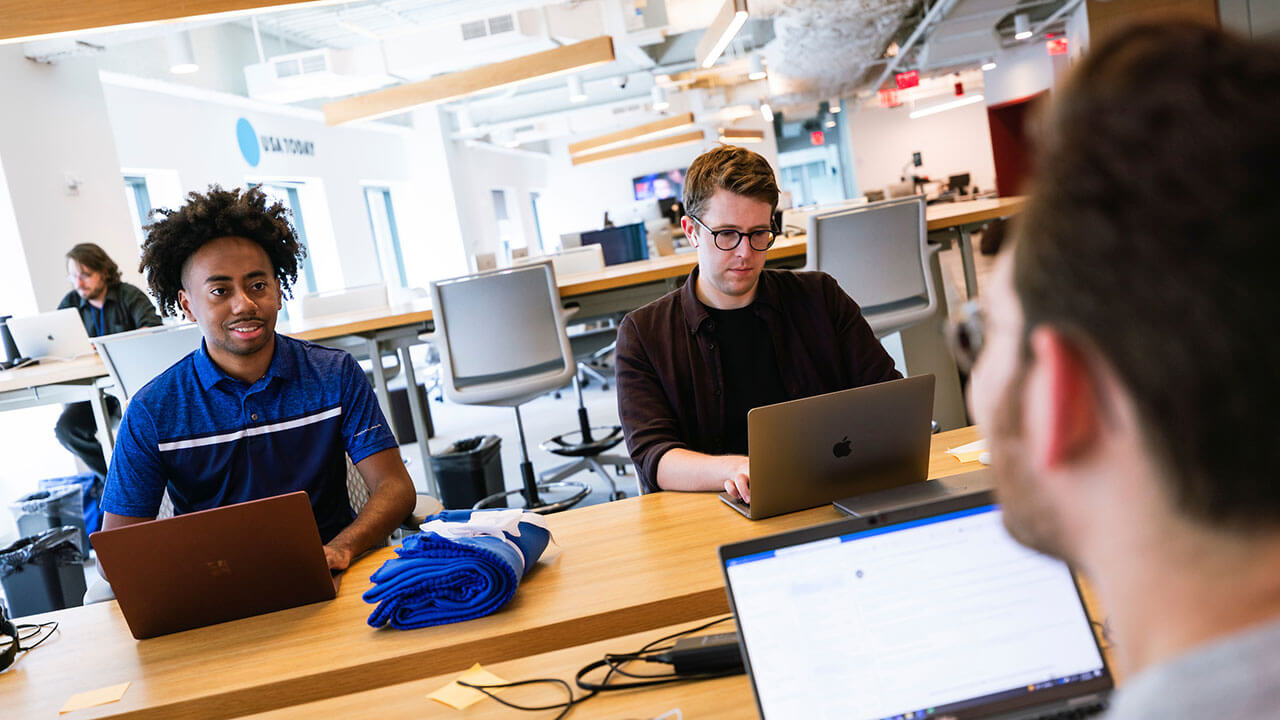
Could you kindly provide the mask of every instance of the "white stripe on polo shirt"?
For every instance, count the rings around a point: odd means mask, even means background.
[[[235,441],[247,437],[262,435],[288,430],[324,421],[341,415],[342,407],[338,406],[321,412],[287,421],[206,437],[161,443],[157,446],[160,452],[166,452],[199,447]]]

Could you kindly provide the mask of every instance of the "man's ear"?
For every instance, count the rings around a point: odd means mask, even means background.
[[[184,289],[179,289],[178,294],[178,303],[187,320],[191,322],[196,322],[196,319],[190,309],[190,299]]]
[[[1090,451],[1099,438],[1103,428],[1102,407],[1099,388],[1083,354],[1057,330],[1043,326],[1032,331],[1029,340],[1032,358],[1025,390],[1024,419],[1029,437],[1037,438],[1032,441],[1037,465],[1050,468],[1072,462]]]
[[[683,230],[692,247],[697,248],[698,244],[695,236],[696,230],[696,225],[688,214],[682,216],[680,221],[682,230]]]

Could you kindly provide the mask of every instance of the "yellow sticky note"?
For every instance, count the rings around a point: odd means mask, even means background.
[[[454,681],[431,693],[427,697],[459,710],[464,709],[487,697],[483,692],[457,684],[459,680],[477,685],[486,685],[505,684],[507,681],[495,675],[476,663]]]
[[[73,695],[60,710],[59,714],[67,713],[119,701],[124,695],[131,683],[125,682],[120,684],[80,693]]]

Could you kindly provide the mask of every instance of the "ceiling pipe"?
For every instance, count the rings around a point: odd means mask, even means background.
[[[917,26],[906,42],[900,47],[898,52],[884,69],[879,77],[871,86],[872,90],[877,90],[897,67],[901,60],[907,53],[926,32],[932,24],[946,15],[955,4],[956,0],[940,0],[926,15]]]
[[[1042,33],[1052,24],[1079,6],[1081,0],[1069,0],[1056,11],[1031,29],[1033,39]]]

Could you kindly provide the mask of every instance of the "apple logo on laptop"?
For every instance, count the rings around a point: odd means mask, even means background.
[[[838,458],[842,458],[851,454],[851,442],[846,435],[843,440],[834,444],[832,450],[834,456]]]

